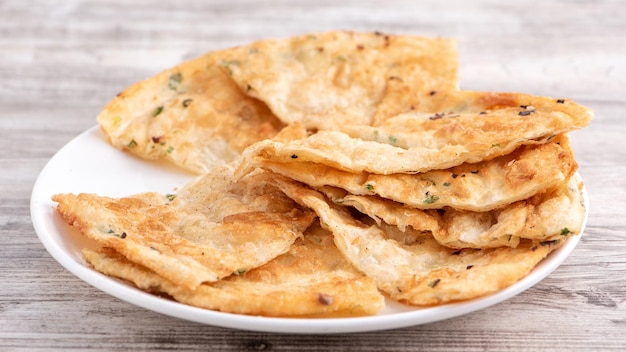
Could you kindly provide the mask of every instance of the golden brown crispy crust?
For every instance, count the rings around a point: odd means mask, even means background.
[[[590,110],[569,100],[515,93],[462,91],[458,89],[458,60],[454,40],[339,30],[257,42],[207,54],[167,70],[125,89],[104,108],[97,120],[111,144],[146,159],[164,159],[201,175],[170,197],[149,192],[116,199],[88,194],[54,196],[60,216],[101,246],[96,250],[84,250],[84,256],[98,271],[130,281],[143,290],[171,296],[184,304],[235,313],[299,317],[375,314],[385,305],[379,289],[392,299],[412,305],[426,306],[482,297],[517,282],[569,236],[581,233],[585,215],[580,179],[572,177],[577,167],[566,133],[586,126],[594,118]],[[317,215],[322,222],[309,228]]]
[[[348,263],[334,246],[331,234],[315,225],[305,233],[303,238],[296,241],[289,251],[264,265],[246,272],[242,272],[215,283],[201,285],[194,290],[177,284],[162,277],[150,270],[127,260],[116,252],[104,249],[98,252],[89,250],[83,251],[85,258],[95,269],[108,275],[128,280],[140,288],[151,292],[168,294],[179,302],[199,307],[233,313],[272,316],[353,316],[374,314],[384,306],[383,296],[379,293],[373,281],[357,271]]]
[[[449,39],[343,31],[332,31],[278,39],[263,40],[226,51],[221,56],[221,64],[246,94],[261,99],[285,123],[300,122],[308,128],[335,129],[347,124],[369,124],[375,114],[393,114],[397,109],[390,108],[396,99],[424,92],[453,90],[458,88],[458,58],[455,41]]]
[[[405,244],[391,238],[386,234],[390,231],[384,226],[364,223],[354,219],[352,215],[343,208],[331,204],[319,193],[297,183],[280,181],[279,185],[291,197],[315,210],[322,224],[333,233],[336,245],[345,257],[360,270],[375,281],[378,287],[392,298],[405,303],[419,306],[439,304],[470,299],[486,295],[507,287],[523,278],[545,257],[565,241],[559,240],[536,243],[529,240],[522,241],[516,248],[504,247],[481,249],[466,249],[460,250],[442,246],[429,234],[422,234],[412,239],[411,244]]]
[[[527,199],[515,202],[499,209],[481,212],[467,211],[447,207],[442,209],[426,211],[414,208],[409,205],[372,196],[358,196],[334,189],[322,188],[322,192],[335,203],[354,207],[374,220],[380,225],[384,223],[397,227],[401,242],[406,243],[424,233],[428,233],[441,245],[451,248],[475,248],[516,247],[524,238],[536,241],[548,241],[567,238],[581,233],[586,209],[583,203],[583,196],[581,192],[581,181],[577,178],[571,178],[569,182],[561,184]]]
[[[516,248],[504,247],[478,250],[468,249],[444,253],[444,267],[425,272],[416,273],[402,281],[402,285],[395,288],[395,293],[391,294],[394,299],[411,305],[427,306],[466,300],[487,295],[509,287],[527,275],[549,254],[563,245],[564,240],[536,243],[529,241],[524,241]],[[390,290],[394,289],[387,284]]]
[[[357,195],[376,195],[422,209],[435,209],[445,207],[476,211],[485,211],[497,208],[529,197],[567,181],[578,168],[566,135],[561,135],[544,144],[536,146],[523,146],[511,153],[488,161],[471,164],[467,163],[446,170],[433,170],[418,174],[401,174],[381,175],[364,172],[354,173],[337,169],[321,164],[306,162],[278,162],[271,159],[255,159],[259,166],[307,184],[314,188],[329,186],[339,187]]]
[[[387,120],[380,126],[343,126],[340,131],[320,131],[303,139],[284,143],[268,140],[257,143],[244,152],[244,156],[250,160],[257,158],[281,162],[313,162],[352,172],[367,172],[385,175],[396,173],[421,173],[435,169],[445,169],[465,163],[477,163],[510,153],[520,146],[544,143],[557,135],[581,128],[588,124],[594,116],[591,111],[575,103],[544,97],[535,97],[523,94],[501,94],[464,92],[462,96],[465,110],[442,113],[413,113],[396,116]],[[513,100],[517,106],[501,106],[505,102],[511,104]],[[457,106],[458,102],[451,98],[450,106]],[[493,96],[508,97],[492,100]]]
[[[146,159],[165,159],[187,170],[200,174],[230,161],[240,154],[244,148],[257,141],[272,137],[284,126],[264,104],[244,94],[216,63],[219,53],[210,53],[162,72],[155,76],[130,86],[107,104],[97,118],[99,124],[112,145]]]
[[[308,127],[320,127],[324,125],[369,122],[380,99],[390,100],[402,93],[386,88],[403,79],[414,91],[446,90],[456,88],[458,67],[455,42],[445,39],[336,31],[289,38],[265,40],[243,46],[209,53],[171,68],[127,88],[104,107],[97,119],[110,144],[146,159],[164,159],[195,173],[202,173],[232,160],[252,143],[275,136],[287,123],[301,122]],[[334,121],[341,114],[343,121]]]
[[[131,261],[151,269],[163,277],[193,289],[203,282],[215,282],[239,270],[246,270],[263,264],[286,251],[315,218],[312,212],[298,207],[289,199],[276,190],[260,194],[255,185],[264,183],[263,174],[250,176],[235,184],[232,182],[231,171],[225,168],[215,170],[187,188],[175,200],[155,193],[142,194],[116,199],[89,194],[57,194],[52,199],[58,203],[57,210],[67,223],[78,228],[84,234],[104,246],[112,248]]]

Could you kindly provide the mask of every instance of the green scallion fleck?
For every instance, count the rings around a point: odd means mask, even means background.
[[[157,107],[154,111],[153,110],[152,116],[155,117],[162,113],[164,109],[164,107],[162,106]]]
[[[133,138],[127,145],[128,148],[133,148],[137,146],[138,145],[136,141]]]
[[[572,233],[567,227],[566,227],[562,229],[560,233],[561,236],[566,236]]]
[[[423,202],[425,204],[432,204],[439,200],[439,196],[435,195],[427,195]]]
[[[228,60],[221,62],[221,66],[225,68],[230,76],[232,76],[234,72],[233,71],[232,67],[235,66],[239,66],[240,64],[241,63],[237,60]]]
[[[174,151],[174,147],[173,146],[169,146],[166,151],[169,155],[170,154]]]
[[[170,201],[172,201],[176,198],[176,194],[166,194],[166,198]]]
[[[177,90],[177,89],[179,85],[182,81],[183,77],[181,73],[179,71],[178,73],[172,74],[169,78],[168,87],[172,90]]]

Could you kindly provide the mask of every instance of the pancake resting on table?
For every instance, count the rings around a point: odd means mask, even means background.
[[[334,31],[259,41],[205,54],[130,86],[107,104],[96,119],[110,144],[148,161],[162,159],[198,175],[174,194],[142,193],[116,198],[93,194],[55,194],[59,216],[94,242],[82,251],[87,262],[97,271],[126,281],[137,288],[201,308],[241,314],[294,317],[339,317],[378,314],[389,299],[417,307],[437,305],[483,297],[518,282],[570,238],[581,234],[587,212],[583,184],[568,133],[587,126],[593,118],[593,112],[569,99],[505,92],[483,92],[459,90],[457,45],[452,39],[342,31]]]

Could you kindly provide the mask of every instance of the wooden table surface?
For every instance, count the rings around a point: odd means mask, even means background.
[[[39,1],[1,0],[0,5],[0,305],[0,351],[103,350],[220,350],[311,351],[315,350],[414,351],[626,350],[626,118],[626,3],[619,1],[418,1],[377,1],[283,0],[270,2],[247,0],[210,1],[118,0],[93,0]],[[581,174],[587,185],[591,206],[586,232],[570,257],[550,276],[518,296],[481,311],[430,324],[377,332],[325,335],[294,335],[250,332],[203,325],[155,313],[114,298],[81,281],[55,261],[39,241],[31,222],[29,207],[31,189],[43,165],[69,140],[95,124],[95,115],[114,95],[130,84],[204,52],[267,37],[279,37],[333,29],[344,29],[452,37],[459,39],[462,89],[514,91],[572,99],[595,110],[596,118],[589,127],[571,134]]]

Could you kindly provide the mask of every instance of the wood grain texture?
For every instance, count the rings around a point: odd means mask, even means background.
[[[283,0],[268,2],[248,0],[209,1],[117,0],[36,1],[0,0],[0,215],[0,351],[93,351],[158,350],[267,351],[465,351],[626,350],[626,155],[626,5],[621,1],[445,1],[377,1]],[[458,38],[461,57],[461,87],[467,89],[514,91],[569,98],[595,109],[597,119],[587,128],[573,134],[572,141],[589,194],[591,209],[586,234],[567,261],[545,280],[510,300],[478,312],[431,324],[381,332],[319,336],[269,334],[225,329],[192,323],[144,310],[104,294],[68,273],[44,250],[31,225],[29,210],[30,192],[40,170],[52,155],[73,137],[95,124],[96,113],[117,93],[134,82],[204,52],[267,37],[285,36],[330,29],[347,29],[453,37]]]

